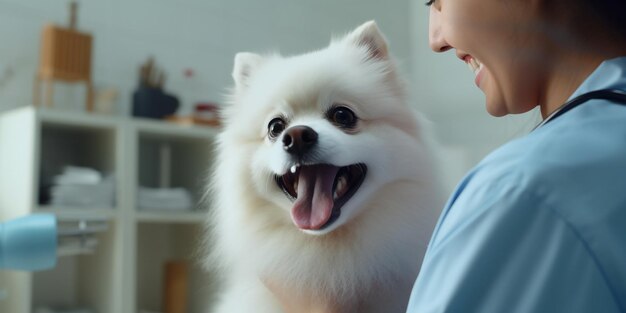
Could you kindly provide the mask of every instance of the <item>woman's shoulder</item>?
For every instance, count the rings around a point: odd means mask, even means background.
[[[449,205],[459,201],[463,203],[463,207],[482,206],[493,203],[500,207],[524,202],[526,206],[550,206],[562,212],[566,215],[600,206],[616,210],[626,202],[626,194],[622,191],[626,183],[626,106],[592,100],[588,103],[572,110],[563,116],[523,137],[513,140],[492,152],[467,174],[451,197]]]
[[[449,228],[455,228],[467,221],[489,217],[524,219],[533,220],[540,216],[549,216],[557,223],[564,222],[577,232],[592,234],[598,238],[610,238],[626,227],[626,194],[623,189],[626,184],[626,118],[621,126],[615,126],[605,120],[603,126],[583,123],[579,129],[571,130],[560,126],[541,133],[533,133],[508,143],[493,152],[481,162],[465,177],[449,200],[443,215],[446,223],[441,223],[442,234]],[[604,253],[608,248],[599,247],[598,253]],[[626,261],[626,253],[619,259]]]
[[[584,222],[591,210],[608,212],[626,211],[622,209],[626,201],[626,193],[622,192],[626,184],[626,107],[613,104],[590,103],[579,110],[564,115],[561,121],[557,120],[521,138],[511,141],[493,152],[475,167],[464,183],[469,194],[483,194],[487,197],[498,197],[500,201],[519,203],[519,199],[512,199],[513,195],[517,195],[530,205],[552,208],[562,216],[573,219],[572,223]],[[516,192],[500,192],[504,190],[512,190]]]
[[[562,183],[573,182],[573,178],[596,178],[608,184],[607,180],[622,179],[626,180],[626,106],[613,104],[603,100],[591,100],[589,103],[571,111],[560,118],[540,128],[521,138],[516,139],[495,150],[476,167],[491,175],[507,175],[512,172],[519,172],[529,179],[554,183],[558,180]],[[620,178],[609,174],[618,171],[624,173]]]

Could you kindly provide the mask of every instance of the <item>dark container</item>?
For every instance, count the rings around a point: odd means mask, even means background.
[[[179,106],[179,102],[177,98],[171,95],[164,93],[162,89],[150,87],[139,87],[133,94],[133,99],[132,116],[162,119],[169,115],[173,115],[177,110]]]

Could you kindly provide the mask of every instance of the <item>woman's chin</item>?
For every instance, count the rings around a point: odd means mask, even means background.
[[[504,101],[505,100],[500,97],[496,97],[492,95],[487,94],[486,97],[486,111],[491,115],[495,117],[501,117],[506,115],[509,114],[506,105]]]
[[[497,109],[495,109],[487,105],[487,112],[494,117],[500,117],[504,116],[508,114],[505,110]]]

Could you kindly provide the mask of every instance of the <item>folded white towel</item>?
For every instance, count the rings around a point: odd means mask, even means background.
[[[192,197],[189,191],[183,188],[155,188],[139,187],[137,200],[139,209],[156,210],[165,210],[180,211],[191,210],[193,206],[193,202]]]
[[[102,174],[96,170],[91,168],[72,166],[64,166],[63,173],[54,177],[53,181],[55,185],[62,185],[85,184],[99,184],[102,180]]]
[[[51,204],[54,206],[66,206],[92,208],[107,208],[115,206],[115,186],[113,177],[109,176],[102,180],[96,184],[65,184],[53,186],[50,191],[51,197]]]

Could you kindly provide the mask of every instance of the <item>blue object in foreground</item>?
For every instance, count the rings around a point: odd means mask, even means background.
[[[57,228],[56,219],[53,214],[35,214],[3,223],[0,223],[0,269],[34,271],[48,269],[54,267],[56,263],[57,237]]]

